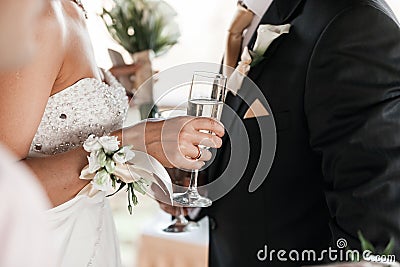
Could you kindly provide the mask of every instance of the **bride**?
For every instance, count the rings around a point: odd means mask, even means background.
[[[45,189],[51,202],[54,206],[47,214],[59,242],[61,255],[59,266],[71,267],[76,266],[116,267],[121,265],[118,244],[110,208],[103,192],[95,190],[88,181],[79,179],[79,174],[87,163],[87,154],[81,145],[91,133],[98,136],[109,134],[122,138],[122,123],[128,107],[128,101],[123,88],[109,72],[99,70],[96,66],[90,41],[85,25],[85,15],[80,1],[64,0],[44,1],[46,6],[39,22],[41,26],[36,34],[39,45],[32,62],[16,72],[0,73],[0,89],[2,93],[0,100],[0,140],[18,155],[35,173]],[[166,167],[179,167],[189,169],[199,168],[212,156],[207,152],[201,154],[197,146],[200,142],[208,141],[210,146],[219,147],[224,130],[222,126],[212,119],[202,118],[179,117],[171,120],[152,122],[143,122],[124,130],[124,145],[128,144],[155,157]],[[199,129],[209,130],[217,135],[201,133]]]

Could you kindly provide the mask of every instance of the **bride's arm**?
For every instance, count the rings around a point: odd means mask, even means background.
[[[30,64],[17,72],[0,73],[0,141],[6,145],[23,161],[31,168],[43,185],[53,205],[60,205],[73,197],[89,182],[79,179],[80,171],[87,163],[87,153],[81,147],[65,153],[43,158],[27,158],[32,141],[40,123],[49,97],[53,87],[59,76],[59,72],[64,60],[63,45],[63,27],[56,21],[47,12],[40,24],[42,24],[41,31],[38,35],[38,48]],[[197,168],[202,165],[202,161],[197,161],[186,158],[186,156],[194,158],[198,155],[197,144],[208,140],[212,147],[217,147],[221,146],[221,140],[218,136],[222,136],[224,132],[223,128],[216,122],[209,119],[176,118],[165,122],[141,123],[124,131],[124,144],[133,144],[136,149],[142,150],[154,156],[166,166],[176,166],[190,169]],[[209,130],[215,132],[217,136],[198,132],[199,129]],[[201,159],[207,160],[210,156],[206,150]],[[122,131],[116,131],[116,135],[122,138]]]
[[[79,179],[80,170],[87,164],[87,153],[81,147],[68,152],[44,158],[27,158],[31,143],[42,117],[55,79],[57,75],[54,71],[58,67],[44,59],[48,58],[40,52],[34,62],[17,73],[0,73],[0,91],[2,96],[0,100],[0,140],[5,144],[22,160],[32,169],[43,185],[53,205],[59,205],[74,197],[88,182]],[[159,122],[142,122],[124,131],[123,137],[121,130],[114,133],[120,140],[124,139],[124,144],[132,144],[135,149],[144,151],[154,156],[165,166],[176,166],[191,169],[200,168],[204,162],[188,159],[184,156],[195,158],[199,152],[196,145],[202,142],[216,148],[221,145],[221,140],[218,136],[222,136],[224,132],[223,128],[216,122],[206,118],[193,119],[185,117]],[[199,128],[215,132],[217,136],[198,132]],[[209,152],[205,150],[201,160],[206,160],[210,158]],[[44,51],[52,51],[47,46]],[[55,55],[51,58],[56,59]]]
[[[26,162],[36,174],[44,186],[51,200],[54,205],[62,203],[74,196],[87,182],[77,179],[80,170],[85,164],[86,156],[83,150],[79,149],[63,154],[46,158],[26,159],[29,151],[30,145],[40,123],[43,113],[64,57],[59,53],[62,40],[62,30],[58,28],[58,24],[45,16],[41,22],[42,29],[38,36],[38,45],[33,58],[28,65],[16,72],[0,72],[0,141],[6,145],[16,154],[18,158]]]
[[[0,100],[0,140],[10,148],[19,158],[29,165],[43,185],[53,205],[59,205],[74,197],[88,182],[79,179],[80,170],[87,164],[87,152],[80,148],[64,153],[44,158],[27,158],[31,143],[42,117],[55,79],[57,75],[53,70],[58,67],[43,59],[48,58],[40,52],[34,62],[17,73],[0,73],[0,91],[2,96]],[[195,146],[203,140],[212,139],[213,146],[220,146],[221,141],[218,137],[198,132],[197,129],[208,129],[214,132],[219,136],[223,136],[223,128],[215,122],[208,119],[198,119],[190,121],[190,118],[176,118],[168,122],[142,122],[133,127],[124,130],[124,144],[133,144],[135,149],[145,151],[154,156],[166,166],[176,166],[190,168],[197,168],[203,165],[202,161],[196,161],[184,158],[183,154],[195,158],[198,152]],[[122,130],[113,133],[122,141]],[[209,159],[206,151],[203,156],[204,160]],[[164,150],[170,152],[170,156],[164,154]],[[161,137],[161,129],[166,133]],[[161,141],[166,141],[163,145]]]

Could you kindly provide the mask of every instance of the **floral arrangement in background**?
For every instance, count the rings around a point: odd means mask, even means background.
[[[109,10],[103,8],[103,12],[101,16],[105,23],[112,37],[116,41],[129,52],[133,54],[141,51],[152,50],[156,57],[168,51],[172,46],[176,44],[180,35],[179,28],[175,20],[177,14],[173,8],[163,0],[114,0],[114,6]]]
[[[139,64],[139,68],[135,74],[133,88],[127,88],[129,91],[134,90],[134,96],[133,103],[139,107],[142,119],[149,117],[153,117],[157,110],[153,98],[153,80],[148,78],[153,76],[152,61],[153,56],[158,56],[164,54],[176,44],[180,36],[180,31],[178,25],[175,21],[177,14],[173,8],[163,0],[113,0],[110,9],[104,8],[101,16],[113,39],[132,55],[134,63]]]

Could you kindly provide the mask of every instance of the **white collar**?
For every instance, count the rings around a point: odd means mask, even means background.
[[[256,16],[261,18],[267,10],[273,1],[274,0],[242,0],[243,4],[247,6],[247,8],[253,12]]]

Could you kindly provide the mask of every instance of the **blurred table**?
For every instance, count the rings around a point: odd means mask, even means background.
[[[208,267],[208,245],[209,241],[208,218],[204,218],[199,222],[200,228],[188,233],[166,233],[161,230],[171,224],[171,216],[162,212],[154,218],[155,219],[146,225],[143,230],[139,243],[137,267]]]

